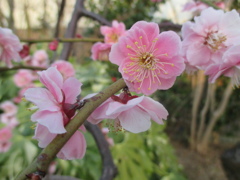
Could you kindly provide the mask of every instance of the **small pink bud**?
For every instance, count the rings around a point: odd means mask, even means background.
[[[80,39],[83,38],[81,34],[77,33],[76,36],[76,37]]]
[[[23,44],[23,49],[19,52],[19,56],[20,55],[22,59],[28,56],[30,51],[30,47],[29,46],[25,44],[24,46]]]
[[[58,40],[52,40],[54,41],[50,42],[48,46],[51,51],[56,51],[58,47],[58,42],[59,44]]]

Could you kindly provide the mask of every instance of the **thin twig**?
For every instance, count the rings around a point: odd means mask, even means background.
[[[215,9],[220,9],[220,8],[210,1],[208,0],[199,0],[202,2],[214,8]]]
[[[95,140],[98,147],[99,151],[101,155],[103,167],[102,168],[102,175],[100,179],[101,180],[111,180],[115,177],[117,173],[117,169],[113,161],[109,147],[109,145],[100,129],[97,125],[93,125],[90,123],[86,121],[84,124],[89,132],[92,134]]]
[[[0,73],[6,71],[17,70],[22,69],[37,70],[46,70],[46,68],[34,66],[15,66],[11,68],[5,67],[0,67]]]
[[[93,111],[102,103],[110,97],[121,89],[125,87],[126,85],[123,79],[121,79],[116,82],[108,87],[104,90],[93,97],[86,100],[86,102],[84,105],[79,111],[75,117],[67,124],[65,128],[67,132],[68,133],[57,135],[53,140],[39,155],[16,179],[17,180],[24,180],[26,179],[26,175],[28,175],[35,172],[35,173],[39,173],[44,174],[47,172],[48,168],[49,165],[54,158],[64,145],[79,128]]]
[[[78,38],[58,38],[56,39],[60,42],[89,42],[93,43],[96,42],[103,41],[103,39],[95,38],[80,38],[82,39]],[[22,42],[35,43],[42,43],[46,42],[47,43],[51,42],[57,38],[51,38],[49,39],[23,39],[19,40]]]

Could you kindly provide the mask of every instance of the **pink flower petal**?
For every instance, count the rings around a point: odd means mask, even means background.
[[[65,95],[65,103],[67,103],[72,104],[76,102],[78,94],[79,96],[81,92],[81,89],[82,83],[80,83],[75,77],[71,77],[67,79],[64,82],[62,89]]]
[[[65,128],[64,127],[64,122],[62,113],[58,111],[54,112],[46,110],[41,110],[43,111],[38,111],[34,113],[31,117],[31,120],[35,122],[37,122],[42,125],[48,128],[49,132],[52,133],[61,134],[66,132]]]
[[[30,88],[25,91],[24,95],[27,100],[30,101],[36,105],[39,109],[44,110],[56,111],[60,110],[60,106],[59,108],[58,104],[52,95],[47,89],[43,88]]]
[[[86,150],[86,142],[84,137],[82,133],[78,131],[76,131],[73,135],[63,147],[57,155],[58,158],[69,160],[78,159],[82,159],[85,154]]]
[[[61,103],[63,99],[63,98],[62,94],[61,89],[63,85],[63,78],[59,71],[55,68],[57,67],[51,67],[46,70],[38,73],[40,77],[40,81],[46,86],[53,95],[58,102]]]
[[[143,132],[149,129],[151,125],[150,117],[148,113],[145,112],[138,107],[135,107],[127,111],[121,113],[121,114],[118,118],[122,127],[127,130],[133,133],[136,133]]]

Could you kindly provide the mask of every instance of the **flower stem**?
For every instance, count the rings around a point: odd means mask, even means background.
[[[0,67],[0,73],[5,71],[14,70],[24,69],[35,70],[46,70],[46,68],[34,66],[25,66],[21,65],[19,66],[15,66],[11,68],[5,67]]]
[[[221,9],[217,6],[212,2],[208,0],[199,0],[202,2],[214,8],[215,9]]]
[[[66,127],[67,133],[57,135],[55,139],[48,145],[28,167],[15,179],[18,180],[24,180],[26,179],[26,175],[36,172],[46,173],[48,169],[48,167],[51,162],[55,157],[60,150],[64,145],[70,138],[79,128],[93,111],[101,104],[110,97],[126,86],[126,85],[123,79],[120,79],[108,87],[91,98],[87,99],[85,104],[79,111],[75,117],[68,123]]]
[[[103,40],[104,39],[92,38],[57,38],[58,41],[61,42],[100,42],[98,41],[102,42]],[[52,42],[54,40],[56,40],[56,37],[55,39],[23,39],[19,40],[22,42],[33,43],[38,43],[47,42],[45,43]]]

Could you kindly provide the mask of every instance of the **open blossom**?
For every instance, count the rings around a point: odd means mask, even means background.
[[[111,48],[112,45],[107,43],[104,43],[98,42],[94,44],[91,49],[92,56],[90,57],[94,60],[108,61],[109,59],[109,55]]]
[[[202,11],[200,17],[194,17],[195,23],[189,22],[184,23],[182,28],[183,44],[183,53],[186,59],[185,59],[189,65],[197,67],[201,69],[206,69],[206,67],[214,63],[220,63],[221,60],[224,53],[230,47],[240,42],[240,20],[239,15],[234,9],[230,12],[225,13],[221,10],[215,10],[211,7]]]
[[[4,101],[4,102],[0,104],[0,109],[1,109],[5,112],[0,115],[0,122],[5,124],[10,128],[14,128],[17,124],[18,126],[18,121],[16,117],[16,116],[18,109],[17,107],[13,102],[9,101]]]
[[[31,60],[31,65],[34,66],[42,67],[46,67],[50,64],[49,63],[48,55],[45,50],[39,50],[35,52],[32,59]]]
[[[11,128],[7,127],[3,127],[5,128],[0,129],[0,153],[5,152],[7,152],[11,146],[11,144],[10,140],[12,136],[12,132]]]
[[[3,110],[5,114],[10,115],[8,116],[15,115],[17,112],[17,107],[13,102],[9,101],[4,101],[4,102],[0,104],[0,109],[2,109]]]
[[[43,148],[46,147],[57,134],[61,134],[66,132],[65,126],[71,119],[75,114],[75,106],[77,102],[77,96],[80,94],[81,90],[80,88],[82,84],[75,78],[71,77],[65,80],[63,78],[60,72],[55,67],[51,67],[46,70],[41,72],[38,72],[40,81],[47,87],[45,88],[31,88],[27,89],[24,95],[26,99],[30,101],[37,106],[38,110],[31,117],[32,122],[37,122],[37,125],[34,138],[39,141],[39,146]],[[60,151],[57,156],[63,159],[79,159],[83,157],[85,153],[86,146],[86,142],[82,133],[77,131],[65,145]]]
[[[50,66],[55,67],[56,67],[58,71],[62,74],[63,78],[66,79],[70,77],[73,77],[75,75],[75,71],[72,64],[64,60],[58,60],[56,61]]]
[[[19,53],[20,57],[23,59],[27,57],[28,55],[29,57],[30,52],[30,48],[26,43],[24,46],[23,44],[23,48]]]
[[[103,36],[104,34],[104,39],[105,43],[108,43],[113,44],[117,42],[119,38],[120,37],[125,34],[126,29],[124,23],[119,23],[118,21],[114,20],[112,23],[112,27],[106,26],[101,26],[100,30],[102,34]]]
[[[17,61],[16,62],[21,60],[21,58],[19,55],[20,50],[21,52],[22,46],[20,42],[18,37],[14,34],[13,33],[10,29],[4,28],[0,28],[0,60],[4,61],[7,65],[9,67],[13,66],[12,65],[11,60]]]
[[[151,125],[151,119],[159,124],[163,124],[163,119],[166,119],[168,115],[167,111],[162,104],[148,97],[143,96],[139,97],[135,96],[130,96],[124,93],[120,94],[122,95],[114,96],[106,101],[102,104],[89,116],[88,121],[94,124],[98,124],[100,122],[105,119],[112,119],[115,121],[115,125],[116,130],[124,129],[133,133],[137,133],[145,131],[149,129]]]
[[[180,38],[175,32],[171,31],[164,32],[159,35],[159,26],[155,23],[150,23],[141,21],[134,24],[131,28],[125,35],[125,36],[119,39],[119,42],[113,45],[109,57],[111,62],[118,65],[121,73],[130,90],[138,93],[142,93],[146,95],[150,95],[158,89],[168,89],[174,84],[176,77],[180,75],[183,71],[185,67],[184,60],[180,55],[181,43]]]
[[[233,85],[238,86],[240,85],[240,45],[237,46],[234,46],[230,48],[224,53],[222,63],[214,64],[208,67],[206,70],[205,74],[208,75],[209,75],[209,81],[213,84],[216,80],[218,78],[222,75],[226,76],[231,78]]]
[[[201,11],[208,8],[209,6],[206,4],[200,1],[192,1],[188,2],[184,5],[183,10],[184,11],[198,12],[202,12]],[[219,2],[215,3],[215,5],[222,9],[226,8],[225,7],[225,6],[224,2]]]
[[[23,88],[21,87],[26,87],[32,84],[33,80],[37,79],[36,78],[36,77],[32,71],[30,70],[19,70],[14,76],[13,78],[14,82],[16,85],[18,87]]]
[[[57,41],[59,40],[53,40],[53,41],[49,43],[48,48],[52,51],[56,51],[58,47],[59,42]]]

